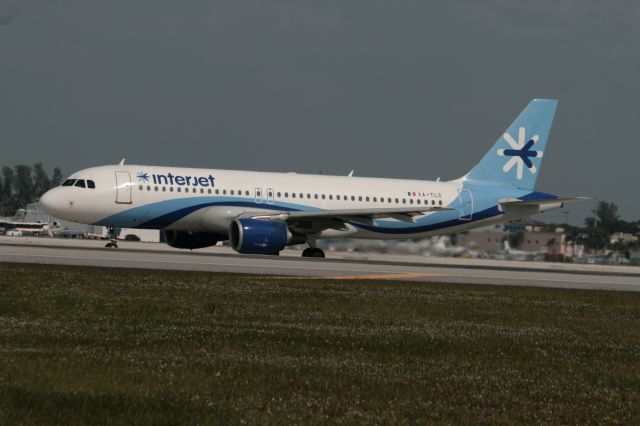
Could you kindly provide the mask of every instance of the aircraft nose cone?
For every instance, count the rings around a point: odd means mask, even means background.
[[[59,203],[55,193],[57,188],[55,188],[48,191],[40,197],[39,202],[39,206],[46,212],[50,215],[55,216],[59,209]]]

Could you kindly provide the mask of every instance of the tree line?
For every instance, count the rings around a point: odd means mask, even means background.
[[[28,165],[17,165],[13,168],[6,166],[2,168],[2,174],[0,177],[0,216],[11,216],[20,208],[25,208],[27,204],[37,201],[40,196],[50,188],[60,185],[63,177],[61,169],[55,166],[50,176],[41,163],[37,163],[32,166]]]
[[[567,242],[583,245],[588,250],[595,250],[610,249],[625,252],[631,249],[640,248],[640,241],[620,241],[613,243],[610,242],[612,234],[620,233],[640,236],[640,221],[627,221],[622,219],[618,212],[617,204],[604,201],[600,201],[592,212],[592,216],[586,218],[583,227],[566,225],[559,225],[551,224],[546,226],[547,230],[552,230],[553,227],[560,227],[564,228]]]

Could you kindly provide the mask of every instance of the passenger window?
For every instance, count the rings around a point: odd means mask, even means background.
[[[88,188],[93,189],[95,189],[95,182],[92,180],[87,180],[87,184]]]
[[[333,198],[332,194],[329,195],[329,200],[332,200]]]
[[[204,190],[202,187],[200,190],[201,195],[202,194],[204,194]]]
[[[402,201],[403,204],[406,204],[406,199],[403,198]]]
[[[230,195],[234,195],[234,190],[230,190]]]
[[[162,192],[166,192],[166,187],[163,186],[162,188]]]
[[[250,194],[248,190],[246,190],[245,193],[246,196],[249,196]]]
[[[399,203],[399,199],[397,198],[395,198],[395,203],[398,204]]]
[[[389,196],[388,201],[389,204],[390,202],[391,204],[392,200]]]
[[[318,199],[318,194],[314,194],[314,198],[317,199]]]
[[[285,198],[288,198],[288,192],[285,192],[284,194]]]
[[[174,188],[173,187],[169,187],[169,191],[172,192],[174,191]]]
[[[311,198],[311,194],[309,192],[307,195],[307,199],[310,199]]]
[[[277,197],[280,198],[281,196],[281,192],[277,192]]]
[[[435,200],[433,200],[431,201],[432,205],[435,205],[435,203],[436,205]]]
[[[362,201],[362,196],[359,196],[358,199],[358,201]]]
[[[143,190],[143,186],[141,185],[139,185],[139,190]]]
[[[181,187],[178,187],[177,190],[177,192],[181,192]]]
[[[61,186],[73,186],[75,184],[76,180],[77,179],[68,179],[64,181]]]
[[[292,193],[291,196],[292,194],[292,198],[296,198],[296,193]]]
[[[370,200],[370,199],[367,195],[366,200],[368,203]]]
[[[86,187],[85,182],[85,181],[86,180],[80,179],[76,181],[75,186],[78,187],[84,188]]]
[[[340,198],[341,200],[340,195],[336,195],[336,200],[340,200]]]
[[[212,190],[210,189],[208,189],[208,194],[212,194]]]
[[[413,199],[411,199],[409,200],[410,204],[413,204]]]
[[[419,199],[416,200],[417,204],[421,204],[421,200]]]
[[[324,201],[325,198],[325,194],[322,194],[321,197]]]
[[[159,186],[155,186],[154,188],[154,192],[155,190],[157,192],[159,188],[157,187]]]
[[[151,186],[147,186],[146,190],[147,188],[147,191],[151,191]]]
[[[377,197],[373,197],[373,202],[377,202]]]
[[[439,200],[439,205],[442,205],[443,204],[442,200]]]
[[[355,201],[355,196],[352,195],[351,197],[351,201]]]

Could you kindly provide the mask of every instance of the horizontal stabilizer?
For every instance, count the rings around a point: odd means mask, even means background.
[[[530,200],[504,199],[499,201],[499,206],[501,211],[506,212],[517,210],[526,210],[524,209],[532,210],[532,213],[539,213],[558,208],[562,208],[566,203],[580,202],[590,200],[588,197],[561,197],[559,198],[551,198],[539,200]]]

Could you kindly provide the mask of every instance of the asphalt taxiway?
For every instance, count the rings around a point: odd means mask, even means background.
[[[282,256],[255,256],[239,255],[224,247],[215,247],[199,251],[182,251],[158,244],[124,242],[119,249],[106,249],[100,241],[57,240],[53,239],[0,238],[0,262],[53,264],[164,270],[181,270],[320,278],[355,279],[383,279],[468,284],[508,285],[600,290],[640,291],[640,268],[584,265],[564,265],[539,263],[460,259],[427,258],[420,256],[401,256],[361,255],[330,253],[326,259],[301,258],[298,251],[285,250]]]

